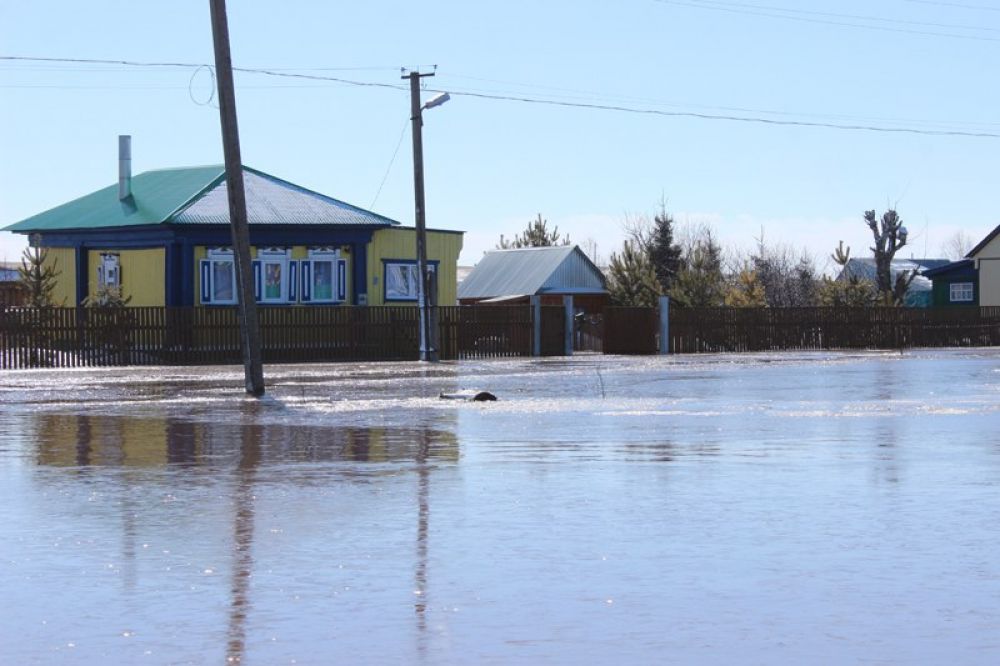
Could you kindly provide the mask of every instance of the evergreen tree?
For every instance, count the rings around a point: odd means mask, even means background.
[[[850,247],[845,248],[842,240],[831,256],[835,263],[842,267],[842,275],[837,279],[831,279],[824,276],[817,287],[817,300],[820,305],[836,307],[865,307],[873,305],[877,297],[877,288],[873,283],[858,276],[843,274],[843,269],[850,260]]]
[[[609,289],[611,301],[614,305],[640,307],[656,307],[661,292],[654,268],[647,255],[638,248],[633,242],[626,240],[623,245],[621,253],[612,253],[609,268]]]
[[[674,242],[674,220],[666,211],[665,204],[661,203],[660,211],[655,215],[652,233],[647,251],[655,272],[657,280],[663,293],[668,293],[681,267],[682,247]]]
[[[685,252],[681,268],[673,282],[669,296],[680,305],[694,307],[711,307],[723,305],[724,300],[725,282],[722,270],[721,248],[714,238],[710,230],[705,229],[698,238],[695,238]]]
[[[768,304],[765,292],[764,286],[760,281],[755,271],[750,268],[744,268],[737,275],[734,283],[727,289],[724,301],[726,306],[735,307],[766,307]]]
[[[57,268],[57,261],[47,263],[48,253],[46,248],[40,247],[40,238],[36,235],[31,238],[30,246],[23,251],[21,262],[21,266],[18,270],[20,282],[28,294],[27,306],[34,308],[48,308],[55,305],[53,295],[60,272]]]
[[[512,249],[533,247],[564,246],[570,244],[569,236],[561,237],[557,225],[550,232],[547,227],[547,221],[542,218],[540,213],[537,218],[529,222],[523,234],[517,234],[512,241],[506,239],[502,233],[496,249]]]

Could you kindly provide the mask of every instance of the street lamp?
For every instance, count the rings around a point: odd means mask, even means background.
[[[434,73],[421,73],[414,71],[400,77],[410,80],[415,202],[416,247],[418,274],[418,295],[420,360],[434,362],[439,361],[439,350],[436,342],[437,332],[431,308],[436,305],[436,294],[430,287],[426,247],[426,230],[422,143],[422,111],[439,106],[451,99],[448,93],[439,94],[421,106],[419,82],[422,77],[434,76]]]

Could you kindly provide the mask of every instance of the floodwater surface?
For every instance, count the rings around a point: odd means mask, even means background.
[[[6,372],[0,376],[0,664],[673,663],[722,664],[827,663],[1000,664],[1000,350],[631,358],[586,356],[558,360],[287,366],[266,367],[268,394],[262,401],[243,396],[240,368],[168,368]],[[440,393],[488,389],[500,398],[495,404],[440,400]]]

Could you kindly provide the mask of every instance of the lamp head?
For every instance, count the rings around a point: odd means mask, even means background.
[[[450,100],[450,95],[446,92],[439,94],[432,98],[423,105],[422,109],[430,109],[441,105],[445,103]]]

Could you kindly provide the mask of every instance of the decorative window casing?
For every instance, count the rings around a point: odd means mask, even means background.
[[[201,303],[220,304],[237,304],[237,294],[234,256],[232,249],[222,248],[208,250],[206,259],[202,261],[200,266],[201,274]]]
[[[328,248],[311,248],[308,253],[308,259],[301,261],[301,302],[306,303],[337,303],[346,301],[346,260],[341,258],[339,250]]]
[[[950,283],[950,302],[972,302],[974,299],[974,286],[972,282],[964,282],[960,283]]]
[[[285,303],[294,302],[296,294],[293,285],[295,281],[293,277],[297,267],[297,262],[291,261],[291,251],[283,248],[260,248],[257,253],[257,258],[253,263],[256,301],[264,303]]]
[[[384,300],[388,302],[411,301],[415,302],[418,298],[419,272],[417,262],[410,260],[386,260],[384,264]],[[428,262],[428,273],[436,274],[437,262]]]
[[[100,260],[97,269],[98,287],[103,288],[113,287],[116,288],[121,288],[121,274],[120,257],[118,254],[106,253],[101,253]]]

